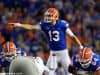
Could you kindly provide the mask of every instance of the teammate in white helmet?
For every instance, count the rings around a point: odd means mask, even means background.
[[[17,57],[11,62],[9,70],[9,74],[14,75],[43,75],[44,70],[45,71],[49,71],[49,69],[45,66],[44,65],[43,60],[39,57],[32,57],[24,56],[26,57],[22,56],[19,56]]]

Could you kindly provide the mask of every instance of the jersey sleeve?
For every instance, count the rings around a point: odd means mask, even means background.
[[[62,20],[64,28],[64,29],[69,36],[73,37],[74,35],[69,26],[69,23],[63,20]]]
[[[96,66],[96,70],[100,70],[100,61],[98,61]]]
[[[76,56],[73,56],[72,59],[73,65],[76,66]]]
[[[77,55],[75,55],[75,57],[74,55],[72,59],[73,65],[77,70],[78,70],[80,66],[79,61],[78,63]]]
[[[95,63],[92,63],[95,67],[94,67],[94,71],[96,71],[96,70],[100,70],[100,55],[95,54],[94,52],[93,57],[94,57],[94,61]],[[95,64],[96,63],[96,64]]]
[[[62,20],[63,26],[65,30],[68,28],[69,28],[69,23],[66,21]]]
[[[40,22],[39,24],[41,29],[44,31],[45,29],[43,23],[44,22]]]

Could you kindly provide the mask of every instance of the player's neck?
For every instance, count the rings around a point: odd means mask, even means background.
[[[52,25],[55,26],[56,22],[55,20],[54,22],[53,20]]]

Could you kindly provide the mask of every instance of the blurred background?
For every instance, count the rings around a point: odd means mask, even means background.
[[[15,23],[17,22],[29,24],[35,25],[39,24],[39,23],[43,18],[43,13],[50,7],[55,7],[59,9],[60,14],[60,18],[65,20],[69,22],[70,26],[70,27],[75,35],[77,36],[84,46],[87,46],[92,48],[94,52],[100,54],[100,0],[0,0],[0,33],[1,31],[5,32],[7,30],[7,32],[11,32],[11,40],[12,40],[16,43],[17,47],[22,49],[27,52],[28,55],[37,56],[35,55],[41,56],[44,60],[45,64],[48,58],[49,53],[49,49],[46,38],[43,32],[38,30],[33,30],[31,31],[18,28],[13,29],[6,23],[15,22]],[[72,57],[72,55],[77,53],[77,47],[70,38],[66,36],[67,42],[68,43],[67,46],[69,49],[70,56]],[[0,35],[0,42],[1,44],[4,40],[2,35]],[[61,75],[63,75],[62,73]]]

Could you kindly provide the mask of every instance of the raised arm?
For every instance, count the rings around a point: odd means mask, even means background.
[[[33,30],[34,29],[41,30],[40,26],[38,25],[33,25],[27,24],[15,23],[7,23],[14,26],[14,27],[25,28],[23,29]]]
[[[79,40],[73,33],[70,29],[71,28],[67,28],[66,31],[66,32],[72,39],[72,40],[76,42],[81,49],[83,49],[83,47],[80,41]]]

